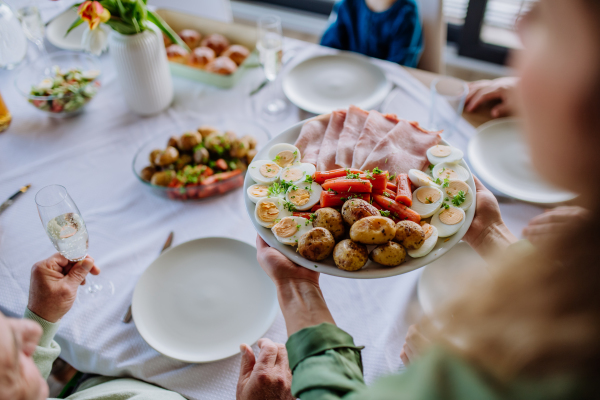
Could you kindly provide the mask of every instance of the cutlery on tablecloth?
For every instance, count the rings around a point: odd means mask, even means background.
[[[175,234],[171,231],[159,254],[161,254],[171,246],[173,239],[174,235]],[[132,308],[131,304],[130,304],[126,313],[122,320],[124,323],[128,323],[132,321]]]
[[[0,214],[6,210],[10,205],[12,205],[17,198],[28,190],[31,186],[31,184],[28,184],[28,185],[21,187],[21,189],[11,196],[3,203],[0,206]]]

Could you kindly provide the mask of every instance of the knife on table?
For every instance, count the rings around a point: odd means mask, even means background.
[[[28,190],[31,186],[31,184],[28,184],[28,185],[21,187],[21,189],[11,196],[3,203],[0,206],[0,214],[6,210],[9,206],[13,204],[16,199]]]
[[[174,234],[172,231],[169,234],[169,235],[160,252],[160,254],[161,254],[171,246],[173,240]],[[125,315],[122,320],[124,323],[128,323],[132,321],[132,307],[130,304]]]

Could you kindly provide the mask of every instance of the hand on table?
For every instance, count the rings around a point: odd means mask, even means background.
[[[502,101],[491,109],[491,117],[497,118],[513,114],[515,110],[514,90],[518,82],[518,78],[510,77],[506,77],[493,80],[482,80],[469,83],[469,92],[466,98],[465,105],[466,112],[473,112],[483,104],[495,100]]]
[[[269,276],[277,286],[292,281],[307,281],[318,286],[319,280],[319,273],[315,271],[304,268],[294,263],[274,248],[271,248],[258,234],[256,239],[257,253],[257,259],[262,268]]]
[[[564,206],[555,208],[535,217],[529,221],[529,225],[523,230],[523,236],[535,246],[538,246],[555,240],[561,236],[569,225],[585,221],[588,217],[589,211],[583,208],[575,206]]]
[[[93,259],[89,256],[77,263],[71,262],[61,255],[57,253],[47,259],[36,263],[32,269],[28,308],[38,316],[50,322],[54,323],[61,319],[71,308],[75,300],[78,287],[85,284],[85,279],[88,273],[98,275],[101,271],[95,264]]]
[[[287,352],[285,345],[275,343],[268,339],[264,338],[259,340],[258,345],[261,350],[257,360],[252,350],[247,344],[242,344],[240,347],[242,354],[240,373],[236,394],[236,400],[252,400],[256,399],[265,400],[293,400],[294,398],[291,393],[291,389],[292,375],[289,366]]]
[[[476,186],[476,205],[475,216],[468,231],[463,238],[467,243],[483,257],[493,256],[498,250],[502,250],[518,240],[512,235],[504,223],[502,219],[498,202],[494,195],[485,187],[477,177],[473,176]]]
[[[406,336],[405,343],[403,346],[400,356],[405,366],[407,366],[421,356],[431,343],[429,339],[425,337],[423,333],[418,329],[420,329],[418,323],[410,326]]]

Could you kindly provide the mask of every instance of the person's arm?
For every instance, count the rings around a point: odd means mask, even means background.
[[[89,257],[77,263],[70,262],[58,253],[47,259],[37,263],[32,267],[28,306],[23,316],[38,323],[44,330],[33,357],[34,361],[44,379],[49,376],[53,362],[60,355],[60,347],[53,339],[58,328],[60,319],[71,309],[77,294],[78,287],[85,283],[85,278],[88,273],[99,274],[99,269],[95,266],[93,258]]]
[[[387,60],[393,62],[409,67],[416,68],[423,49],[423,39],[421,22],[417,10],[412,3],[408,2],[401,11],[394,22],[393,33],[393,39],[390,44]]]
[[[492,260],[508,248],[512,244],[518,240],[510,231],[502,219],[499,207],[498,202],[492,193],[481,183],[477,177],[474,177],[476,185],[476,207],[475,216],[469,229],[463,239],[486,260]]]
[[[293,373],[292,394],[304,400],[341,398],[360,389],[365,387],[363,378],[360,352],[362,348],[355,345],[351,336],[337,327],[322,295],[319,285],[319,273],[296,265],[278,251],[268,246],[261,237],[257,235],[257,260],[276,285],[280,306],[284,316],[289,337],[286,345],[290,367]]]
[[[510,77],[505,77],[492,80],[482,80],[469,83],[469,92],[465,101],[465,111],[470,112],[475,111],[484,104],[492,102],[499,102],[491,110],[491,117],[497,118],[515,114],[517,106],[516,107],[515,89],[518,83],[518,78]]]

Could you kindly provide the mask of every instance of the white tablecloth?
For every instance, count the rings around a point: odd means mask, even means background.
[[[239,369],[240,356],[202,365],[191,365],[166,358],[149,347],[139,335],[134,324],[121,323],[138,277],[155,258],[169,231],[175,231],[174,245],[199,237],[228,236],[253,244],[256,234],[245,211],[242,190],[198,203],[184,203],[158,198],[148,192],[131,172],[133,154],[150,135],[170,129],[180,134],[180,119],[193,114],[199,119],[219,117],[255,118],[255,110],[268,91],[250,100],[247,94],[263,78],[260,69],[249,71],[239,85],[231,90],[221,90],[175,77],[175,102],[170,109],[157,116],[142,118],[129,112],[120,92],[109,55],[101,58],[104,73],[102,89],[82,116],[63,120],[49,118],[26,103],[13,86],[13,73],[0,70],[0,90],[14,118],[10,130],[0,135],[0,200],[5,199],[23,185],[31,183],[33,187],[0,217],[0,311],[12,316],[21,316],[27,304],[30,269],[34,262],[49,256],[54,250],[40,223],[34,200],[37,190],[51,183],[64,184],[78,205],[86,221],[90,236],[90,253],[102,269],[102,276],[115,282],[116,292],[109,301],[78,302],[63,320],[56,338],[62,348],[61,356],[78,370],[113,376],[132,376],[176,391],[191,399],[214,399],[233,398]],[[416,271],[404,275],[380,280],[356,280],[321,276],[324,295],[339,326],[353,335],[357,344],[366,345],[363,355],[366,382],[402,368],[399,355],[408,326],[417,320],[420,312],[416,299],[416,285],[420,272]],[[414,113],[412,119],[426,121],[429,91],[399,66],[378,61],[397,86],[392,106],[402,106],[401,115]],[[512,231],[519,232],[530,217],[540,212],[539,208],[519,203],[503,204],[503,212]],[[312,55],[331,50],[288,39],[285,47],[302,49],[289,65]],[[308,115],[294,108],[286,120],[275,123],[261,121],[273,135]],[[287,337],[281,313],[265,336],[284,343]],[[463,120],[460,124],[461,135],[472,135],[475,131]],[[464,148],[466,140],[456,144]]]

